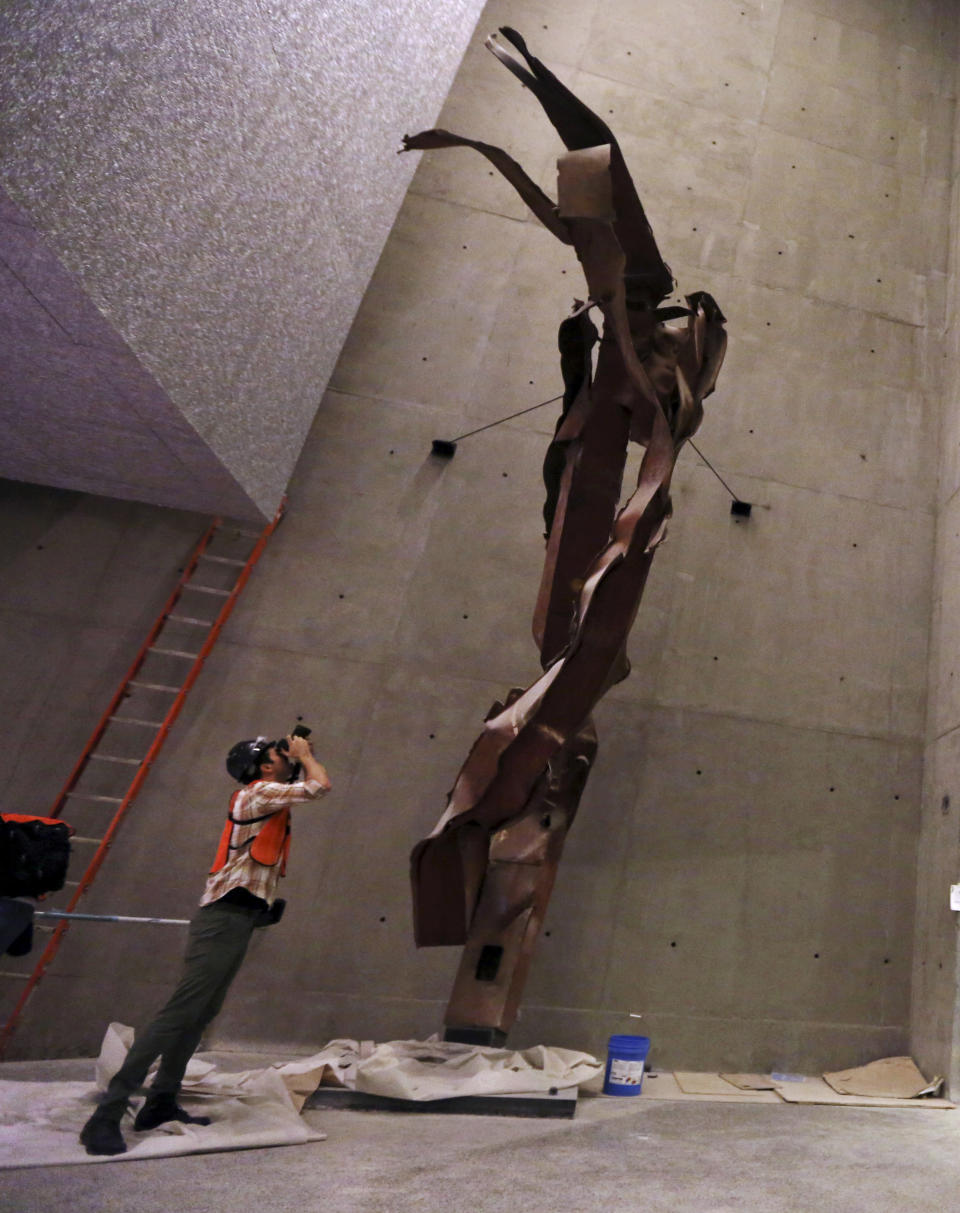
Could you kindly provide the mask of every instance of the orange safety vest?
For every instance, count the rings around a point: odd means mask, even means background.
[[[249,845],[251,857],[258,863],[267,866],[272,866],[281,861],[281,875],[285,875],[290,843],[290,809],[285,807],[271,814],[243,821],[233,818],[233,807],[236,799],[244,789],[240,789],[232,796],[226,821],[222,832],[214,862],[210,870],[211,875],[221,870],[229,859],[231,850],[238,850]],[[231,847],[231,841],[234,825],[253,825],[259,822],[266,822],[253,838],[237,847]]]

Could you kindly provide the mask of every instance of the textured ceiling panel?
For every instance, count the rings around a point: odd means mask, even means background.
[[[337,356],[415,167],[395,154],[402,133],[434,122],[483,4],[478,0],[307,3],[302,0],[160,0],[149,7],[133,0],[90,0],[81,7],[66,0],[23,0],[0,16],[0,179],[53,256],[36,269],[36,290],[47,296],[65,279],[76,284],[61,307],[102,331],[90,347],[133,355],[168,410],[162,425],[150,411],[149,432],[178,459],[195,458],[198,435],[236,492],[270,515],[288,480]],[[48,377],[35,388],[50,427],[51,401],[63,399],[78,427],[78,400],[95,369],[88,365],[82,375],[64,369],[55,388]],[[101,391],[101,407],[83,414],[86,425],[120,426],[116,412],[134,404],[128,394]],[[120,427],[145,458],[143,415]],[[5,328],[22,295],[12,283],[0,315]],[[49,323],[27,302],[34,347]],[[10,341],[10,375],[23,376],[26,354]],[[15,220],[0,227],[3,244],[14,241],[7,265],[18,257]],[[96,443],[76,436],[78,464]],[[95,462],[75,474],[96,481],[103,469]],[[116,494],[157,499],[135,491]]]
[[[9,199],[0,194],[0,413],[5,441],[0,446],[0,476],[207,512],[223,512],[236,516],[256,515],[255,505],[158,386]]]

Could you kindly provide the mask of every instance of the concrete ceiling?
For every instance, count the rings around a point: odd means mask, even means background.
[[[270,518],[284,494],[339,354],[414,171],[415,158],[396,156],[401,134],[433,125],[483,0],[345,0],[332,4],[215,0],[151,5],[93,0],[80,23],[70,0],[24,0],[4,13],[0,37],[0,221],[0,413],[7,425],[0,475],[160,504],[252,518]]]
[[[191,426],[35,230],[27,214],[0,189],[0,415],[4,438],[0,448],[0,477],[211,513],[224,512],[236,517],[259,516],[256,506]]]

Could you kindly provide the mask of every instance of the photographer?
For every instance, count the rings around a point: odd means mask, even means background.
[[[291,806],[313,800],[327,792],[331,785],[325,769],[314,756],[306,736],[293,735],[274,743],[262,737],[234,745],[226,759],[227,771],[243,785],[232,797],[218,851],[197,911],[191,923],[180,981],[168,1002],[148,1026],[139,1033],[122,1067],[113,1077],[97,1109],[84,1126],[79,1138],[89,1154],[118,1154],[127,1149],[119,1127],[131,1097],[140,1087],[154,1059],[161,1058],[157,1074],[133,1126],[139,1132],[172,1120],[206,1125],[208,1118],[191,1117],[176,1101],[185,1069],[208,1024],[216,1017],[245,955],[253,930],[278,921],[285,903],[275,897],[289,847]]]

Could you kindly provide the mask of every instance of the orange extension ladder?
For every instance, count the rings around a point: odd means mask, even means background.
[[[68,821],[76,830],[71,840],[71,872],[80,852],[86,851],[86,865],[79,880],[68,880],[59,896],[68,898],[66,905],[45,904],[45,908],[72,913],[96,876],[124,818],[141,789],[168,734],[249,577],[284,513],[285,498],[273,519],[261,533],[215,519],[199,543],[47,816]],[[36,926],[36,930],[53,932],[32,970],[27,962],[22,969],[5,957],[4,962],[13,966],[0,969],[3,984],[26,982],[21,991],[4,1001],[13,1005],[0,1032],[0,1058],[35,990],[54,958],[70,924],[66,918],[55,927]]]

